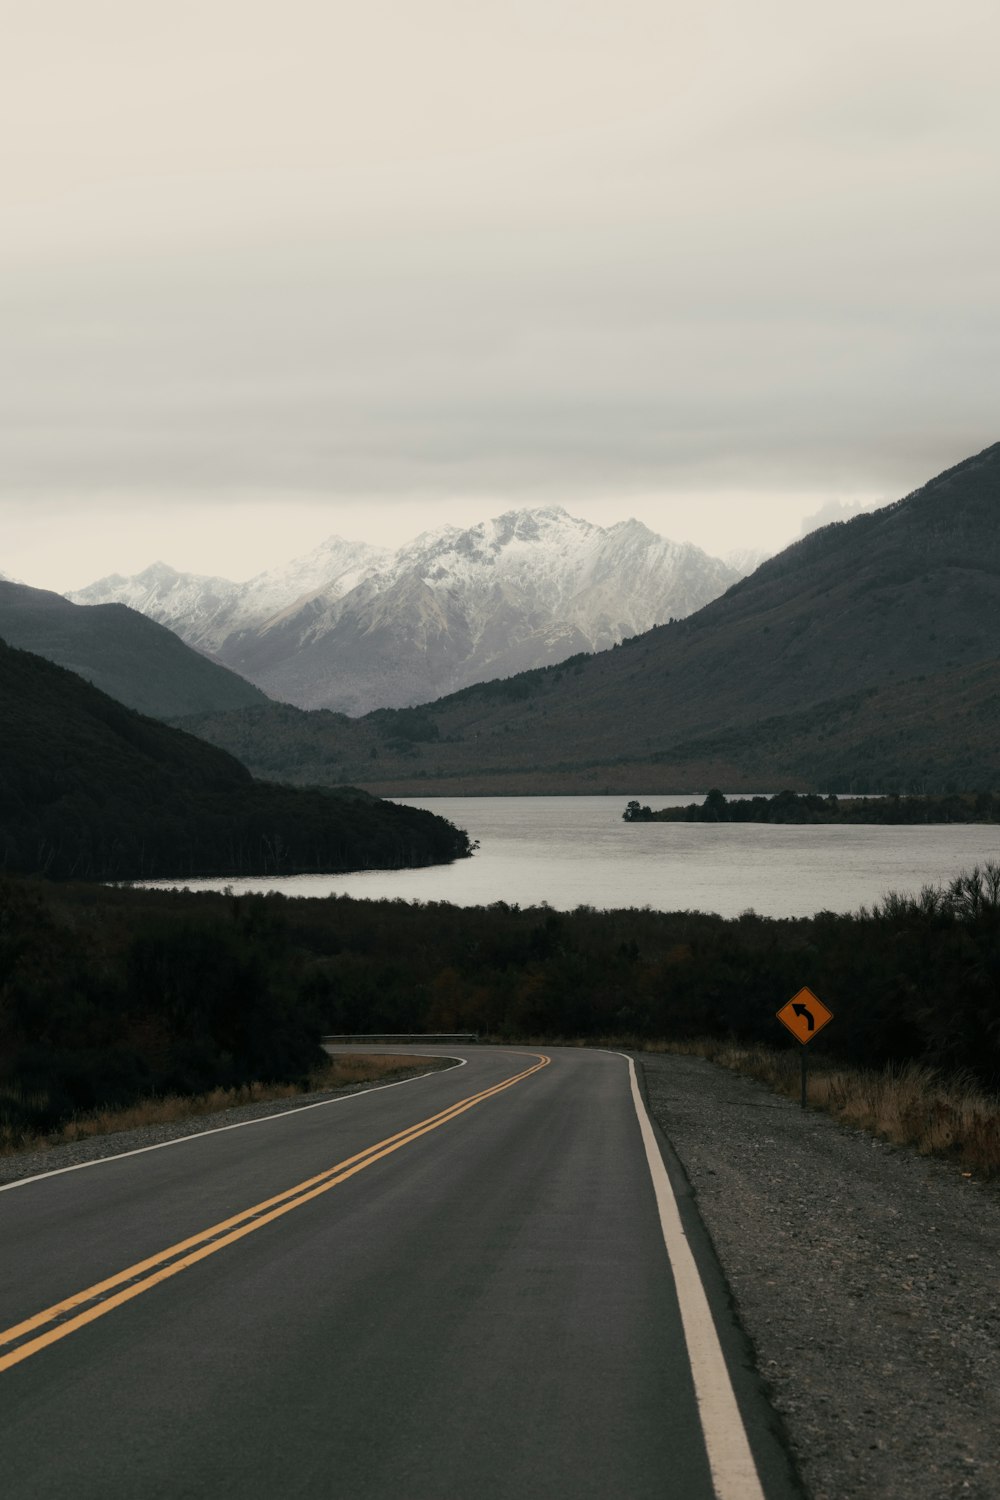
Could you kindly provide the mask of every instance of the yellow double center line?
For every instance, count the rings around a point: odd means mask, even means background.
[[[529,1068],[496,1085],[472,1095],[304,1181],[151,1256],[1,1332],[0,1361],[2,1372],[191,1266],[319,1196],[387,1156],[527,1078],[549,1064],[551,1058],[538,1053],[539,1061]]]

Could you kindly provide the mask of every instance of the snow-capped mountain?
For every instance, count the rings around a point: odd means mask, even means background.
[[[108,578],[68,597],[86,603],[120,600],[148,613],[279,699],[308,708],[326,707],[353,714],[427,701],[476,682],[554,663],[580,651],[601,650],[673,617],[684,617],[719,595],[742,574],[693,546],[667,541],[633,519],[604,529],[552,507],[510,512],[467,529],[447,527],[421,535],[394,553],[333,538],[307,557],[243,584],[179,574],[159,563],[134,579]]]
[[[211,654],[221,654],[225,641],[235,632],[252,630],[287,608],[320,592],[330,600],[350,591],[371,567],[392,557],[388,550],[332,536],[312,552],[240,584],[227,579],[180,572],[159,561],[130,579],[114,574],[66,596],[75,604],[122,602],[171,628],[189,644]]]

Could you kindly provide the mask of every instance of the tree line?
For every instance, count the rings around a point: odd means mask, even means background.
[[[877,1066],[914,1059],[945,1070],[963,1070],[987,1086],[1000,1086],[1000,866],[989,865],[917,896],[894,896],[858,913],[775,919],[748,912],[733,920],[696,912],[523,909],[503,902],[481,909],[387,901],[140,890],[16,880],[0,881],[0,1122],[10,1130],[50,1128],[75,1111],[163,1092],[197,1092],[219,1085],[304,1078],[316,1061],[321,1033],[471,1031],[503,1039],[676,1038],[715,1036],[792,1045],[775,1019],[777,1009],[807,983],[836,1014],[815,1047],[846,1061]]]
[[[622,818],[628,822],[719,822],[799,824],[876,824],[985,823],[1000,822],[1000,797],[990,792],[937,795],[899,795],[852,797],[783,791],[774,796],[728,799],[717,787],[710,790],[703,802],[654,810],[635,799],[628,801]]]

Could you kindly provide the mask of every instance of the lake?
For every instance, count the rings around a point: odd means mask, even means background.
[[[997,825],[855,826],[624,823],[622,815],[629,796],[395,799],[439,813],[467,831],[481,844],[473,858],[422,870],[374,871],[342,875],[191,880],[183,883],[192,889],[282,892],[289,895],[319,897],[334,894],[483,906],[499,901],[526,906],[547,903],[555,909],[649,907],[662,910],[695,909],[733,916],[751,908],[766,916],[811,915],[818,910],[853,911],[892,890],[917,892],[925,884],[941,884],[977,863],[1000,859],[1000,829]],[[683,805],[702,798],[656,796],[638,792],[631,795],[653,808]],[[167,887],[181,882],[151,882]]]

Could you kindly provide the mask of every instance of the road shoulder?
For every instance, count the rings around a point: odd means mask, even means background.
[[[1000,1193],[962,1178],[958,1169],[879,1142],[774,1095],[761,1085],[696,1058],[646,1053],[640,1056],[651,1111],[678,1158],[730,1289],[735,1312],[753,1347],[760,1376],[785,1428],[796,1465],[813,1500],[953,1500],[995,1500],[1000,1492],[1000,1315],[996,1295],[996,1268],[1000,1261]]]
[[[209,1113],[195,1114],[165,1123],[146,1125],[60,1144],[0,1156],[0,1188],[32,1178],[162,1146],[186,1139],[257,1122],[338,1101],[351,1096],[410,1083],[426,1076],[425,1072],[415,1072],[400,1078],[367,1080],[270,1101],[266,1100],[237,1105]],[[428,1056],[428,1073],[455,1065],[456,1060],[449,1058],[443,1062]]]

